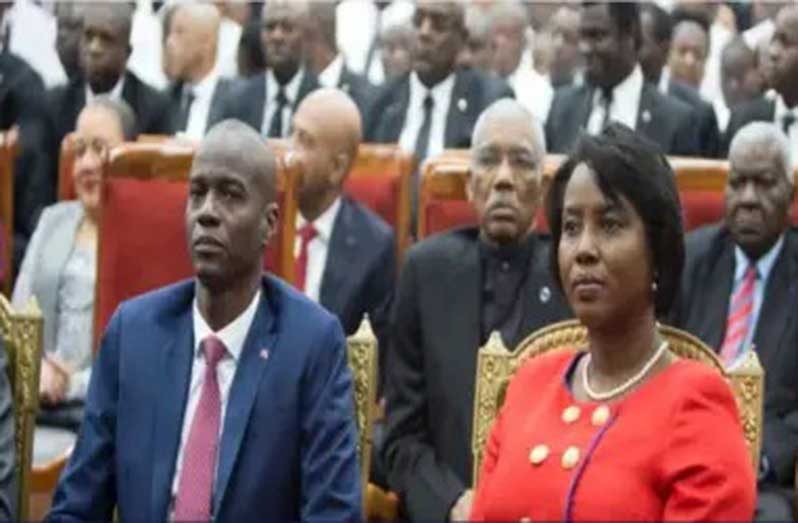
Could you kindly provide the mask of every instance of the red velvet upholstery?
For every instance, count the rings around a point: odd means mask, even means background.
[[[398,173],[391,173],[387,176],[383,177],[376,176],[372,177],[349,177],[345,183],[345,192],[355,200],[369,208],[377,214],[388,224],[396,229],[398,210],[398,195],[400,183],[400,177]]]
[[[429,202],[426,207],[427,217],[427,221],[425,237],[458,227],[477,224],[477,219],[476,214],[469,202],[465,200],[435,200]]]
[[[706,190],[708,191],[684,191],[680,192],[680,197],[682,206],[684,231],[691,231],[702,226],[712,224],[722,220],[724,213],[724,194],[721,192]]]

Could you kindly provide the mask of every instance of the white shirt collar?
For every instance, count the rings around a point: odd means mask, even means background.
[[[284,87],[284,91],[290,106],[295,105],[298,95],[302,80],[305,74],[304,67],[300,67],[289,82]],[[275,101],[279,91],[280,85],[273,73],[272,69],[268,69],[266,75],[266,92],[269,100]]]
[[[658,89],[661,94],[667,95],[670,85],[670,74],[669,67],[665,66],[662,70],[658,84]]]
[[[261,295],[259,288],[252,300],[245,310],[234,320],[217,332],[213,332],[199,310],[196,296],[193,302],[193,324],[195,357],[199,357],[201,349],[201,343],[208,335],[214,335],[221,340],[234,360],[239,360],[248,333],[255,316]]]
[[[758,279],[763,282],[766,282],[771,271],[781,251],[784,241],[784,235],[782,234],[777,241],[768,252],[763,255],[755,263]],[[734,279],[735,283],[742,280],[748,267],[751,262],[747,255],[744,253],[740,247],[735,245],[735,275]]]
[[[450,73],[446,78],[431,88],[429,88],[421,82],[414,70],[410,75],[410,102],[411,106],[416,106],[420,109],[423,109],[423,102],[428,92],[433,98],[435,111],[444,108],[448,111],[448,107],[455,81],[455,77],[454,73]]]
[[[343,71],[344,65],[344,61],[342,56],[339,52],[333,60],[319,75],[318,79],[320,84],[324,87],[333,88],[337,87]]]
[[[644,83],[644,78],[639,63],[627,77],[613,88],[613,105],[619,102],[628,100],[630,101],[639,100]],[[594,104],[601,104],[601,90],[597,88],[594,94]]]
[[[317,232],[317,237],[327,245],[330,241],[334,226],[341,204],[341,197],[339,196],[317,219],[312,222]],[[297,213],[297,230],[307,224],[307,220],[299,213]]]
[[[86,99],[86,104],[92,101],[98,96],[107,96],[114,100],[120,100],[122,97],[122,93],[124,85],[124,80],[125,76],[123,73],[115,85],[109,93],[96,94],[92,91],[90,86],[87,81],[85,85]]]
[[[798,119],[798,104],[791,109],[787,107],[785,102],[780,94],[776,93],[774,98],[775,100],[775,119],[777,123],[781,126],[781,120],[785,115],[790,114],[795,115]]]
[[[217,84],[218,83],[219,75],[214,67],[203,79],[196,83],[191,85],[192,91],[195,99],[208,99],[212,97]]]

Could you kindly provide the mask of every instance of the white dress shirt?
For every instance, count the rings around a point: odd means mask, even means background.
[[[96,94],[92,91],[88,83],[85,83],[85,94],[86,104],[92,102],[96,97],[101,96],[106,96],[116,101],[122,100],[122,93],[124,85],[124,73],[115,85],[108,93]]]
[[[284,87],[284,93],[287,99],[287,104],[282,115],[282,136],[288,136],[293,112],[293,107],[298,97],[300,87],[305,73],[304,68],[299,68],[293,77]],[[267,99],[265,104],[264,117],[261,132],[265,137],[268,133],[273,116],[277,110],[278,105],[277,98],[280,88],[279,84],[271,69],[268,69],[266,73],[266,93]]]
[[[204,78],[193,86],[192,90],[194,97],[193,102],[190,108],[186,128],[181,130],[186,137],[190,139],[200,141],[204,136],[207,128],[208,118],[213,97],[219,77],[217,72],[213,70]]]
[[[66,74],[58,57],[55,45],[57,30],[55,17],[32,0],[15,0],[5,15],[4,19],[5,30],[10,30],[9,41],[9,50],[25,61],[32,69],[38,73],[47,88],[66,83],[67,79]]]
[[[308,243],[308,256],[304,292],[312,301],[319,302],[323,276],[327,261],[329,251],[329,247],[334,225],[341,206],[341,199],[339,196],[313,223],[318,235]],[[296,223],[297,231],[308,222],[298,212]],[[295,243],[295,258],[299,255],[302,240],[297,236]]]
[[[508,84],[512,87],[518,102],[529,110],[541,123],[546,121],[553,97],[554,91],[549,81],[530,66],[526,67],[522,61],[518,68],[507,78]]]
[[[794,151],[798,151],[798,105],[789,110],[780,94],[775,97],[775,111],[774,122],[780,130],[783,130],[783,126],[784,116],[791,114],[795,117],[795,121],[788,130],[787,136],[792,150]]]
[[[328,88],[337,88],[344,66],[344,60],[340,52],[329,65],[319,74],[318,79],[321,86]]]
[[[405,151],[414,152],[417,138],[424,121],[424,100],[429,92],[432,96],[433,102],[429,139],[427,150],[427,158],[442,153],[445,146],[445,136],[447,115],[449,111],[451,97],[455,81],[454,72],[430,90],[421,82],[416,73],[412,72],[409,77],[410,87],[409,101],[405,117],[403,129],[400,136],[400,147]]]
[[[183,424],[172,485],[172,498],[176,496],[183,459],[183,454],[191,426],[200,398],[204,381],[206,366],[204,353],[201,349],[202,342],[208,335],[215,335],[226,346],[227,354],[218,362],[216,371],[220,394],[221,409],[220,416],[220,439],[223,432],[226,409],[232,383],[245,341],[255,316],[262,291],[258,290],[247,308],[233,321],[216,333],[210,328],[200,312],[195,297],[192,314],[194,342],[194,351],[190,385],[183,418]]]
[[[638,64],[629,76],[613,88],[612,102],[609,109],[610,114],[608,121],[616,121],[636,130],[640,102],[644,80],[641,68]],[[601,90],[596,87],[593,97],[593,108],[588,120],[587,129],[588,133],[592,135],[599,134],[602,130],[602,124],[604,120],[605,108]]]
[[[217,48],[216,69],[219,76],[233,78],[238,76],[238,64],[237,60],[238,48],[242,32],[242,27],[237,22],[226,17],[222,17],[220,23],[218,35]]]
[[[148,0],[136,0],[136,7],[132,22],[130,41],[132,51],[127,63],[128,69],[136,74],[142,81],[159,90],[166,88],[168,84],[168,80],[162,68],[162,52],[163,30],[160,17],[152,11],[152,2]]]

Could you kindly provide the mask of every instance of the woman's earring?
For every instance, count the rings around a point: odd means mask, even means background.
[[[656,280],[652,282],[651,286],[652,292],[656,294],[658,290],[658,285],[656,281]]]

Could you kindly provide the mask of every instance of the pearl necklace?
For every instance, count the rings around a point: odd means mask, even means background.
[[[592,389],[589,383],[588,374],[588,368],[591,362],[591,356],[589,352],[586,358],[586,362],[583,368],[582,378],[583,388],[588,396],[595,401],[604,401],[619,395],[625,392],[639,382],[650,371],[653,366],[661,357],[668,347],[668,341],[663,341],[655,353],[637,373],[625,382],[618,386],[606,392],[597,392]]]

